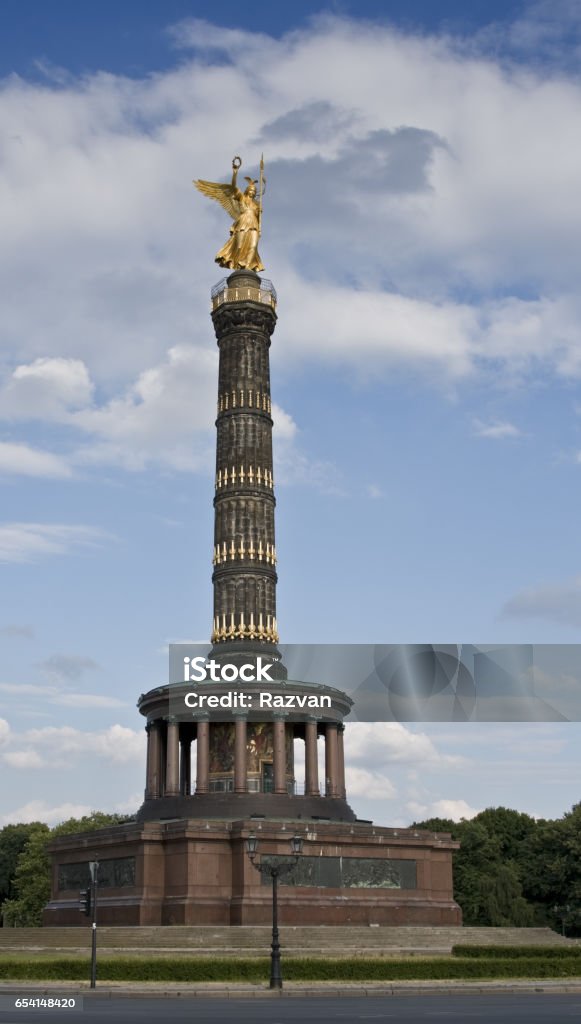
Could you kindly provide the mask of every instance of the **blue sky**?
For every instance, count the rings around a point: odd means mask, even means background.
[[[139,694],[165,680],[167,642],[206,639],[211,626],[212,476],[217,358],[208,308],[209,290],[221,275],[212,258],[227,236],[224,215],[192,189],[193,177],[225,180],[235,152],[250,173],[264,150],[268,181],[261,255],[279,293],[279,320],[272,347],[278,506],[279,624],[285,642],[369,642],[578,643],[581,629],[581,574],[577,538],[581,455],[580,334],[581,15],[575,3],[367,3],[232,6],[174,2],[83,5],[5,0],[0,76],[0,260],[0,433],[2,604],[0,611],[0,757],[4,776],[0,822],[39,816],[51,821],[92,808],[134,810],[143,790],[144,733],[134,705]],[[579,733],[577,725],[407,727],[350,727],[351,800],[361,816],[399,825],[430,813],[467,814],[499,802],[539,815],[558,816],[578,799]]]

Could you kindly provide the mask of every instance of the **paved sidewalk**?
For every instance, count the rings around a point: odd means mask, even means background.
[[[286,982],[282,991],[269,989],[268,985],[211,983],[186,983],[98,982],[95,991],[90,990],[89,983],[69,982],[0,982],[0,995],[46,995],[75,992],[91,998],[174,998],[215,997],[231,999],[253,999],[289,997],[313,997],[378,996],[448,994],[556,994],[581,993],[581,979],[554,979],[502,981],[412,981],[353,983],[341,985],[334,981],[311,983]]]

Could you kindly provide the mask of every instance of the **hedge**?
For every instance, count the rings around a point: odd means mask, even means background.
[[[289,981],[334,981],[339,982],[409,980],[456,980],[516,978],[540,979],[581,977],[581,961],[579,957],[565,958],[549,958],[530,956],[517,958],[467,958],[351,959],[283,959],[282,969],[284,978]],[[270,963],[269,959],[242,959],[226,958],[218,960],[187,958],[108,958],[104,956],[98,959],[98,981],[185,982],[232,982],[265,983],[269,978]],[[87,981],[90,974],[89,959],[1,957],[0,962],[0,980],[58,980]]]
[[[531,946],[507,946],[491,945],[487,946],[471,945],[455,945],[452,949],[453,956],[464,958],[489,959],[512,959],[531,958],[554,959],[574,959],[581,958],[581,945],[568,945],[559,945],[543,946],[539,945]]]

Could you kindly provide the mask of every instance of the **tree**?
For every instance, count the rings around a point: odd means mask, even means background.
[[[476,926],[527,926],[534,922],[534,909],[524,898],[518,864],[522,858],[521,846],[535,826],[534,819],[505,808],[485,810],[471,820],[462,820],[456,823],[450,820],[433,818],[413,826],[432,831],[449,831],[454,839],[460,841],[460,849],[453,854],[454,897],[462,909],[464,924]]]
[[[30,823],[10,824],[0,830],[0,912],[3,902],[14,895],[13,881],[18,859],[33,831],[41,824],[39,822]]]
[[[34,927],[42,925],[42,912],[50,898],[50,860],[47,850],[48,845],[52,839],[62,835],[93,831],[130,820],[131,816],[95,812],[80,819],[71,818],[50,830],[46,824],[36,824],[18,858],[13,880],[14,896],[3,904],[2,910],[5,924],[18,927]]]
[[[50,836],[50,831],[47,825],[39,824],[31,833],[25,846],[18,859],[13,881],[15,896],[3,903],[3,919],[5,924],[17,927],[34,926],[41,923],[42,910],[50,897],[50,867],[46,849]]]
[[[537,824],[537,829],[526,845],[527,872],[524,884],[524,891],[528,898],[536,906],[537,917],[558,930],[563,930],[569,935],[581,935],[581,805],[577,804],[560,819],[553,821],[542,821]]]

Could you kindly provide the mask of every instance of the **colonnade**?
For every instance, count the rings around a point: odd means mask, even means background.
[[[170,717],[149,722],[147,726],[147,760],[146,799],[192,795],[191,760],[191,743],[196,739],[196,769],[195,794],[210,793],[210,720],[199,719],[194,726]],[[273,794],[287,795],[286,746],[286,730],[305,739],[305,766],[304,795],[318,797],[321,793],[318,758],[318,735],[323,734],[325,746],[325,770],[324,791],[325,797],[346,798],[343,737],[344,727],[341,723],[319,722],[313,719],[301,724],[288,723],[281,717],[275,717],[273,724]],[[247,738],[247,718],[236,715],[234,727],[234,754],[233,793],[248,793]]]

